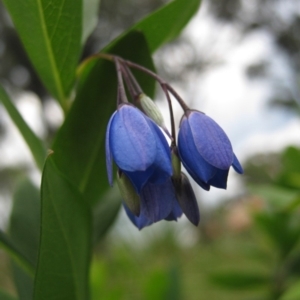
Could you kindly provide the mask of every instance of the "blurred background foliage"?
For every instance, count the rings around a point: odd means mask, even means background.
[[[111,231],[97,243],[90,272],[90,285],[92,299],[119,299],[165,299],[260,300],[300,300],[300,149],[291,145],[279,153],[258,153],[244,163],[245,174],[243,178],[246,192],[237,198],[224,200],[217,207],[201,209],[202,218],[199,228],[193,228],[187,225],[177,233],[176,227],[169,224],[165,225],[162,230],[154,233],[145,230],[142,241],[129,233],[127,238],[121,238],[117,228]],[[300,64],[300,16],[296,14],[288,19],[284,17],[282,6],[292,7],[300,4],[298,0],[255,0],[250,1],[236,0],[206,0],[205,4],[214,22],[235,26],[240,34],[241,41],[253,32],[260,30],[267,31],[276,42],[277,50],[286,57],[287,66],[293,70],[295,83],[299,84]],[[39,96],[43,105],[49,97],[27,57],[7,13],[0,1],[0,80],[12,89],[14,93],[19,93],[23,90],[31,91]],[[147,14],[168,1],[161,0],[146,0],[142,2],[135,0],[102,0],[97,27],[88,40],[81,59],[96,52],[123,31]],[[183,36],[161,49],[155,57],[158,72],[167,79],[180,85],[184,86],[190,78],[191,74],[205,72],[209,68],[222,63],[222,58],[206,52],[200,53],[195,50],[192,42]],[[299,115],[299,98],[289,90],[285,89],[276,82],[276,76],[269,70],[269,61],[258,61],[245,68],[245,73],[250,80],[270,81],[274,83],[275,96],[269,103],[271,109],[278,108]],[[2,195],[11,195],[16,186],[16,178],[21,178],[27,171],[27,165],[0,169],[0,189]],[[5,253],[0,250],[0,286],[15,295],[15,288],[11,279],[13,270]],[[168,52],[182,49],[190,54],[181,64],[173,64],[168,59]],[[46,132],[50,139],[56,129],[46,122]],[[0,135],[5,135],[5,127],[0,118]],[[3,294],[3,299],[11,298]]]

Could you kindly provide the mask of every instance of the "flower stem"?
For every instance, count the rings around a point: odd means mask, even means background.
[[[170,118],[171,127],[172,145],[172,146],[176,146],[176,135],[175,124],[173,111],[171,99],[169,93],[165,84],[161,83],[161,86],[166,96],[168,102]]]
[[[138,97],[138,95],[129,77],[124,65],[122,63],[121,66],[122,75],[124,79],[129,92],[133,101],[136,102],[136,101]]]
[[[125,71],[128,76],[130,81],[134,88],[136,92],[136,93],[138,96],[143,93],[143,91],[139,84],[135,78],[131,71],[126,64],[123,64]]]
[[[122,71],[120,62],[118,57],[114,57],[114,60],[116,68],[118,81],[118,90],[117,105],[119,105],[123,103],[128,103],[122,76]]]
[[[160,85],[165,87],[174,97],[178,102],[184,111],[185,112],[189,111],[190,110],[186,103],[184,101],[179,95],[173,88],[173,87],[166,82],[159,76],[155,73],[148,69],[140,65],[135,63],[128,60],[126,60],[118,56],[105,53],[99,53],[91,56],[83,62],[79,68],[77,73],[80,73],[83,67],[88,63],[94,59],[98,58],[102,58],[119,64],[121,63],[129,67],[134,68],[143,72],[155,79]],[[131,72],[127,75],[129,76],[132,75]]]

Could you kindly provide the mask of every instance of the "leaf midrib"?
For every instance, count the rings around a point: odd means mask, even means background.
[[[50,65],[54,79],[56,88],[58,93],[59,100],[62,106],[65,102],[65,95],[62,87],[60,75],[58,70],[54,56],[53,50],[51,45],[50,38],[48,33],[44,15],[43,13],[43,9],[42,5],[41,0],[36,0],[37,5],[38,9],[39,17],[41,23],[41,27],[45,42],[46,48],[48,54]]]

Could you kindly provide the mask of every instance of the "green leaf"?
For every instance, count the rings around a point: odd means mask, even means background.
[[[116,72],[114,64],[110,62],[98,59],[96,64],[90,64],[84,69],[78,85],[77,95],[64,123],[58,133],[54,143],[53,148],[55,155],[53,158],[59,168],[75,186],[77,186],[84,196],[87,201],[92,204],[96,203],[109,187],[106,173],[105,154],[105,139],[106,127],[110,117],[116,108],[117,90]],[[116,43],[111,47],[106,48],[107,52],[114,53],[143,65],[149,69],[154,70],[153,63],[145,40],[142,34],[138,32],[131,32]],[[151,98],[153,96],[155,84],[152,78],[140,72],[136,73],[137,79],[144,90]]]
[[[16,189],[13,200],[13,206],[10,218],[9,234],[11,239],[24,255],[31,263],[35,268],[37,261],[40,233],[40,199],[39,190],[27,179],[25,179],[19,183]],[[33,291],[33,278],[26,273],[17,264],[13,264],[13,271],[14,279],[20,299],[32,299]]]
[[[33,277],[34,275],[35,270],[33,265],[23,254],[3,231],[0,230],[0,247],[6,250],[6,251],[13,260],[26,271],[29,275]]]
[[[77,65],[81,49],[82,13],[82,0],[28,0],[24,1],[14,0],[4,0],[4,3],[11,16],[17,31],[33,64],[44,84],[54,97],[58,99],[61,105],[65,108],[67,98],[72,86]]]
[[[88,37],[92,32],[96,26],[97,25],[98,17],[98,12],[100,4],[100,0],[83,0],[83,21],[82,40],[82,44],[83,46],[85,42]]]
[[[44,163],[46,155],[46,151],[45,147],[43,143],[35,134],[24,120],[18,111],[10,98],[4,89],[0,85],[0,99],[5,107],[11,118],[19,130],[25,141],[30,149],[37,166],[42,170]]]
[[[283,295],[280,299],[281,300],[299,300],[300,298],[300,280],[299,280],[291,286]]]
[[[101,240],[101,239],[105,234],[115,220],[117,216],[120,209],[121,203],[121,197],[116,184],[112,189],[108,190],[108,192],[104,195],[102,200],[98,202],[93,211],[94,229],[93,231],[94,235],[94,244]]]
[[[266,285],[268,284],[270,279],[267,276],[256,273],[252,273],[248,272],[247,274],[244,270],[242,271],[233,271],[221,272],[215,273],[210,275],[210,281],[214,284],[227,289],[252,289],[257,287],[261,287],[262,285]]]
[[[135,30],[141,31],[144,35],[146,39],[151,53],[158,49],[161,45],[177,37],[182,30],[191,18],[198,10],[202,0],[175,0],[170,3],[164,6],[153,13],[149,15],[142,20],[136,24],[121,36],[128,34],[128,32]],[[119,37],[115,40],[118,41]]]
[[[54,154],[47,159],[42,177],[42,185],[41,235],[39,255],[36,275],[34,293],[34,299],[41,299],[45,300],[50,299],[61,299],[84,300],[88,299],[88,269],[90,258],[91,236],[90,212],[88,206],[76,188],[60,173],[55,164],[53,158]]]

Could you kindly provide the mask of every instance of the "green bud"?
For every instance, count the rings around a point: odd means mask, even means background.
[[[163,117],[160,111],[156,105],[149,97],[144,94],[140,94],[139,99],[140,103],[142,108],[146,114],[148,116],[159,126],[163,128],[165,127]]]
[[[125,174],[118,171],[117,174],[117,183],[122,197],[127,206],[134,215],[139,216],[140,212],[140,199],[133,186],[128,178]]]

